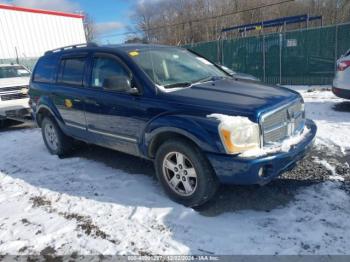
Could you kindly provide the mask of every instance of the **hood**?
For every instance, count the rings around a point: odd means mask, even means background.
[[[248,80],[255,81],[259,81],[261,80],[257,78],[252,75],[243,73],[236,73],[231,76],[234,78],[240,80]]]
[[[15,77],[13,78],[0,78],[0,89],[5,87],[20,86],[29,86],[30,77]]]
[[[180,89],[176,91],[167,94],[171,100],[174,100],[178,103],[202,107],[213,112],[207,112],[210,113],[218,113],[245,116],[249,117],[256,122],[260,114],[278,107],[284,104],[300,98],[300,95],[296,92],[283,87],[271,86],[258,82],[250,82],[225,79],[216,81],[203,83],[194,85],[189,88]]]

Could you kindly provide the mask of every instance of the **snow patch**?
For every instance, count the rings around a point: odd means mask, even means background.
[[[336,173],[336,169],[335,166],[333,166],[325,160],[321,160],[315,157],[314,162],[318,163],[322,165],[333,174],[330,176],[329,177],[330,180],[340,181],[344,181],[344,178]]]
[[[230,129],[234,127],[247,125],[256,124],[248,119],[247,117],[236,116],[232,116],[221,114],[214,113],[206,116],[209,118],[214,118],[220,121],[221,124],[223,128]]]
[[[337,146],[343,154],[346,155],[350,149],[350,140],[347,135],[350,129],[349,113],[350,111],[349,100],[342,99],[335,96],[330,90],[331,86],[286,86],[286,87],[297,91],[303,96],[305,103],[305,107],[306,117],[315,121],[318,128],[317,135],[316,145],[319,144],[333,148],[338,151]],[[311,92],[307,92],[310,90],[315,90]]]

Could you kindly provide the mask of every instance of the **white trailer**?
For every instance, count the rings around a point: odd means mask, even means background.
[[[27,8],[0,4],[0,125],[7,119],[22,119],[30,114],[28,92],[29,78],[30,72],[23,66],[32,67],[37,59],[45,53],[45,51],[76,44],[85,44],[86,40],[83,23],[84,15],[59,12]],[[15,64],[19,63],[23,65]]]
[[[0,4],[0,61],[3,60],[37,58],[41,56],[45,51],[68,45],[86,43],[86,39],[84,30],[83,21],[84,16],[80,14],[65,13],[61,12],[43,10]]]

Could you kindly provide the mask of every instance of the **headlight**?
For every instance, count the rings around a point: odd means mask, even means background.
[[[27,95],[29,91],[29,88],[28,87],[24,87],[21,89],[21,93],[24,95]]]
[[[227,153],[232,154],[238,154],[248,150],[260,148],[260,129],[258,124],[251,122],[248,118],[242,117],[227,117],[231,119],[231,121],[221,121],[219,128],[219,133],[223,144]]]

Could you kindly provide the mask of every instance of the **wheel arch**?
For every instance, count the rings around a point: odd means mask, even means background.
[[[217,141],[209,133],[204,127],[189,119],[184,119],[175,116],[171,116],[164,119],[158,120],[157,123],[152,123],[149,127],[149,131],[145,133],[144,141],[142,150],[147,157],[153,159],[157,150],[161,144],[168,140],[176,138],[185,140],[192,144],[200,149],[205,152],[220,152],[217,146]]]
[[[170,130],[164,130],[166,129],[162,130],[160,130],[155,134],[153,136],[149,143],[147,149],[148,147],[147,153],[149,158],[154,158],[157,151],[160,146],[165,142],[169,140],[176,139],[180,139],[200,148],[200,144],[198,140],[191,135],[186,133],[181,130],[174,129]]]
[[[51,110],[48,108],[44,106],[43,106],[37,111],[36,116],[36,121],[39,127],[41,127],[42,122],[45,117],[52,117],[54,116]]]
[[[35,113],[35,119],[39,127],[41,127],[42,120],[43,120],[45,116],[49,116],[54,118],[57,123],[61,126],[62,126],[63,122],[63,120],[60,115],[58,111],[54,105],[50,100],[43,98],[42,98],[37,109]]]

